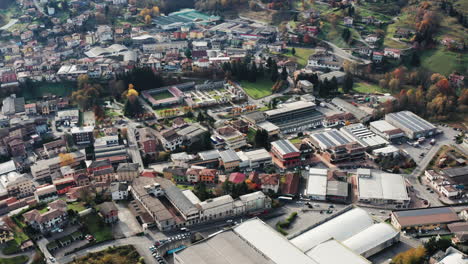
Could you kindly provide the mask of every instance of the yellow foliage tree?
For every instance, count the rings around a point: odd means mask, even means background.
[[[60,153],[59,155],[60,163],[61,167],[70,165],[71,164],[74,162],[74,158],[72,154],[68,153]]]
[[[145,24],[150,24],[152,20],[151,21],[151,16],[150,15],[146,15],[144,19],[145,20]]]
[[[422,263],[422,261],[426,254],[426,251],[424,247],[421,246],[417,248],[413,248],[406,251],[400,253],[393,259],[391,263],[394,264],[409,264]]]
[[[160,12],[160,10],[158,6],[154,6],[152,9],[152,12],[153,16],[158,16]]]

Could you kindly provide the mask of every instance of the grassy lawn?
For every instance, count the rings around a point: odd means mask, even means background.
[[[265,78],[263,79],[258,80],[254,83],[252,83],[247,81],[243,81],[241,82],[241,86],[247,94],[251,97],[255,99],[258,99],[271,95],[272,93],[271,89],[274,83],[268,79]]]
[[[302,139],[302,138],[297,137],[289,140],[292,144],[297,144],[301,143]]]
[[[315,53],[315,50],[311,49],[301,48],[295,48],[296,54],[292,56],[291,49],[288,49],[288,51],[285,55],[296,60],[300,67],[305,67],[307,64],[309,56]]]
[[[358,82],[360,83],[355,83],[353,87],[353,90],[359,93],[377,93],[375,92],[381,93],[385,93],[385,90],[380,87],[380,86],[372,84],[365,82]]]
[[[421,66],[433,72],[436,72],[447,76],[454,71],[463,72],[467,70],[468,61],[468,57],[466,55],[446,50],[442,46],[437,49],[429,50],[424,52],[421,57]]]
[[[88,230],[91,235],[93,235],[96,243],[108,240],[113,239],[112,231],[110,227],[104,222],[98,214],[90,214],[80,219],[84,225]]]
[[[166,91],[161,93],[155,94],[153,94],[152,97],[156,100],[160,100],[174,97],[170,92]]]
[[[29,240],[29,238],[18,225],[15,224],[12,228],[14,233],[14,239],[7,242],[5,247],[2,249],[2,253],[6,255],[9,255],[18,253],[21,251],[20,246],[23,242]]]
[[[21,264],[26,263],[29,259],[29,257],[24,255],[20,255],[22,256],[18,256],[11,258],[0,258],[0,264]]]
[[[194,190],[194,186],[189,185],[185,185],[180,184],[176,185],[179,189],[186,190],[192,190],[192,191]]]
[[[98,252],[90,253],[83,257],[77,259],[69,263],[74,264],[79,264],[102,263],[142,263],[138,260],[140,259],[140,255],[132,245],[124,245],[126,246],[114,247],[110,247],[102,251]]]
[[[71,209],[77,212],[80,212],[86,209],[86,207],[85,207],[83,202],[72,202],[74,203],[69,203],[67,206],[68,209]]]
[[[27,90],[26,88],[23,92],[23,96],[25,97],[25,100],[29,100],[41,97],[46,94],[51,94],[59,96],[70,96],[72,92],[73,92],[75,88],[75,84],[72,82],[48,83],[50,82],[41,82],[39,83],[35,83],[32,88],[33,89]]]

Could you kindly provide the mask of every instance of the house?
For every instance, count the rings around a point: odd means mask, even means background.
[[[110,190],[112,198],[113,201],[122,200],[126,200],[128,196],[129,191],[129,187],[127,183],[123,182],[112,182],[110,186]]]
[[[26,223],[34,229],[44,234],[57,231],[66,225],[68,221],[67,205],[65,201],[61,200],[57,200],[48,204],[49,210],[46,212],[41,213],[36,208],[30,211],[23,214],[24,219]]]
[[[137,163],[120,163],[117,168],[116,173],[117,171],[117,180],[120,181],[131,181],[137,177],[139,176],[139,164]]]
[[[35,103],[31,103],[29,104],[25,104],[25,113],[28,115],[36,115],[37,113],[37,107]]]
[[[202,170],[195,168],[191,168],[186,171],[186,179],[187,181],[192,183],[196,183],[200,181],[200,171]]]
[[[87,169],[88,174],[90,178],[97,182],[108,182],[113,181],[115,176],[114,171],[114,169],[109,159],[103,159],[105,160],[93,161],[89,162]]]
[[[146,128],[141,128],[136,130],[135,133],[136,140],[137,140],[140,151],[146,154],[153,155],[158,152],[157,151],[158,141],[156,137],[150,128],[144,127]]]
[[[395,59],[399,59],[401,55],[401,50],[393,48],[385,48],[384,51],[384,56],[387,57],[393,58]]]
[[[187,169],[183,167],[166,167],[168,168],[164,168],[163,171],[164,178],[177,182],[187,182],[187,174],[186,176]],[[198,178],[195,180],[198,181]]]
[[[64,139],[57,139],[59,140],[52,141],[44,144],[43,147],[45,154],[50,158],[56,157],[58,154],[62,153],[66,153],[67,149],[67,145]]]
[[[0,221],[0,244],[2,244],[14,239],[14,235],[13,231],[10,226],[7,225],[3,219],[1,220]]]
[[[75,144],[78,145],[88,145],[93,143],[94,139],[93,132],[95,127],[91,126],[86,126],[88,127],[74,127],[71,129],[71,133]]]
[[[453,73],[449,75],[449,80],[452,85],[458,87],[462,87],[464,84],[464,76],[460,74],[456,73]]]
[[[169,151],[173,151],[180,147],[182,145],[183,141],[183,137],[182,137],[173,129],[171,129],[161,134],[162,140],[161,139],[164,148]]]
[[[199,173],[199,181],[212,184],[217,182],[218,180],[217,178],[218,174],[216,169],[201,169]]]
[[[233,183],[238,184],[244,182],[245,178],[246,180],[246,175],[242,173],[236,172],[232,173],[231,173],[229,177],[229,181]]]
[[[394,35],[395,38],[410,38],[413,34],[414,36],[415,31],[411,29],[403,28],[397,28]]]
[[[344,17],[343,20],[344,25],[348,27],[352,27],[353,25],[353,18],[348,16],[346,17]]]
[[[99,215],[101,216],[105,223],[115,223],[119,220],[118,217],[118,210],[114,203],[112,202],[105,202],[99,205],[98,204],[99,210]]]
[[[271,191],[271,192],[276,193],[278,192],[280,185],[280,177],[282,177],[278,174],[260,174],[258,177],[258,178],[260,182],[260,186],[263,192],[267,193]]]
[[[230,149],[227,150],[219,152],[220,160],[220,165],[224,167],[224,170],[228,172],[233,170],[239,167],[241,159],[238,156],[234,150]]]
[[[213,141],[216,148],[227,148],[233,150],[239,149],[247,145],[246,137],[239,131],[234,128],[235,127],[229,126],[225,126],[217,129],[212,137],[212,141]]]
[[[313,93],[313,90],[314,86],[310,81],[306,80],[299,80],[297,84],[297,87],[303,90],[304,92],[309,93]]]
[[[372,54],[372,59],[373,61],[378,63],[382,62],[384,55],[384,53],[375,51]]]
[[[375,34],[371,34],[367,36],[366,36],[365,40],[367,43],[374,44],[379,40],[379,37]]]
[[[46,186],[37,188],[34,194],[35,199],[38,203],[47,202],[58,199],[58,195],[57,188],[53,185],[50,185]]]

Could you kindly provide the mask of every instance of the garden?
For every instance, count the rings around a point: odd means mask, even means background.
[[[255,82],[250,82],[246,80],[245,81],[241,81],[241,86],[248,95],[254,99],[259,99],[268,96],[272,94],[272,88],[274,84],[270,79],[264,78],[263,79],[259,79]]]

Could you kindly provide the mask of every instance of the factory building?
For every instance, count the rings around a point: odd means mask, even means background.
[[[402,111],[400,112],[387,114],[384,120],[396,127],[401,129],[409,139],[417,139],[423,137],[428,137],[436,135],[436,127],[432,124],[409,111]]]

